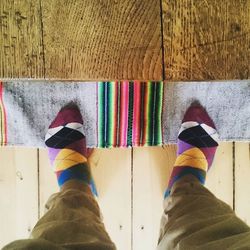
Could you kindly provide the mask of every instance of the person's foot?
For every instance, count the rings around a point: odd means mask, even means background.
[[[46,133],[45,143],[48,149],[49,158],[57,177],[58,183],[60,187],[66,182],[70,180],[76,180],[85,183],[89,185],[91,180],[90,170],[87,161],[87,153],[86,142],[85,137],[83,133],[83,121],[82,117],[78,108],[74,103],[70,103],[61,109],[54,120],[49,127],[47,134]]]
[[[206,174],[212,164],[214,157],[218,144],[218,135],[214,124],[212,120],[209,116],[206,111],[198,102],[194,102],[188,109],[185,114],[182,123],[180,131],[178,137],[177,148],[178,146],[177,156],[171,176],[169,182],[168,187],[165,193],[165,198],[170,194],[173,184],[177,181],[182,177],[188,175],[192,175],[196,177],[204,185]]]

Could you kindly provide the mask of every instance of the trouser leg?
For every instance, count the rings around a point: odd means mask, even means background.
[[[200,183],[194,176],[189,175],[180,179],[173,187],[169,196],[164,202],[164,211],[161,222],[160,235],[159,239],[158,250],[177,249],[241,249],[242,246],[249,246],[250,250],[250,228],[236,216],[232,209],[226,204],[218,199],[202,185]]]
[[[62,190],[58,193],[51,196],[46,205],[47,211],[43,217],[39,220],[32,231],[30,239],[16,241],[8,245],[5,249],[45,249],[43,250],[51,249],[71,249],[78,250],[76,249],[101,250],[112,250],[116,249],[105,229],[104,225],[102,221],[99,207],[92,194],[88,185],[72,180],[64,184]]]

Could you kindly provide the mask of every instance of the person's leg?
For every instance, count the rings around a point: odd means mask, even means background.
[[[223,202],[219,200],[203,186],[206,176],[206,172],[211,166],[217,145],[217,133],[214,124],[204,109],[200,105],[196,103],[189,108],[185,114],[178,138],[178,154],[165,196],[164,207],[164,211],[161,222],[160,236],[157,249],[161,250],[174,249],[182,249],[186,250],[191,249],[243,249],[240,247],[250,246],[250,228],[238,218],[235,215],[231,208]]]
[[[50,161],[55,171],[60,188],[60,192],[51,196],[46,205],[47,212],[38,222],[32,231],[30,240],[16,241],[6,247],[5,249],[69,249],[108,249],[106,250],[116,249],[113,243],[107,233],[101,218],[99,207],[91,191],[90,185],[91,175],[87,160],[88,153],[86,148],[85,137],[83,134],[83,122],[80,112],[76,106],[72,104],[63,108],[49,127],[45,142],[48,148]]]
[[[171,250],[176,249],[191,250],[196,249],[205,250],[209,249],[213,250],[230,249],[250,249],[250,228],[236,216],[232,209],[226,204],[218,199],[203,186],[195,176],[187,175],[182,178],[174,184],[169,195],[164,202],[164,212],[161,221],[160,235],[157,250]]]

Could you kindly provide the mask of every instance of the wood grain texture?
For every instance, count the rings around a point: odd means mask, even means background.
[[[28,238],[31,232],[31,231],[38,219],[38,185],[37,151],[36,149],[24,148],[0,148],[0,198],[0,249],[6,244],[14,240],[24,238]]]
[[[43,78],[44,74],[43,51],[42,41],[41,18],[39,0],[30,0],[26,1],[16,0],[1,0],[0,3],[0,78]]]
[[[249,182],[250,184],[250,143],[236,142],[235,145],[235,211],[238,216],[245,222],[249,225],[250,225],[250,198],[249,194],[250,188]]]
[[[168,80],[178,81],[181,80],[189,81],[193,80],[248,79],[250,76],[250,0],[203,0],[199,1],[195,0],[163,0],[164,43],[165,61],[165,73]]]
[[[92,80],[98,79],[102,80],[109,79],[141,79],[145,80],[152,79],[162,79],[162,53],[161,49],[160,12],[160,1],[156,0],[133,1],[125,0],[100,0],[96,1],[90,0],[58,1],[60,0],[42,0],[42,16],[44,32],[45,59],[46,75],[47,78]]]

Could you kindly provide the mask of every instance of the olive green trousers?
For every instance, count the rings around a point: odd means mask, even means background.
[[[187,176],[176,182],[173,187],[170,195],[164,202],[164,211],[161,222],[160,235],[157,250],[181,249],[186,250],[200,249],[204,250],[209,249],[250,249],[250,228],[242,221],[237,217],[229,206],[223,202],[219,200],[203,186],[199,182],[194,176]],[[45,250],[62,249],[70,249],[107,250],[116,249],[108,235],[101,219],[99,208],[88,187],[73,181],[68,181],[59,193],[52,195],[46,205],[48,210],[44,216],[40,219],[32,231],[30,239],[14,241],[2,249],[12,249],[41,249]]]
[[[250,229],[243,221],[238,218],[229,206],[217,198],[203,186],[200,183],[195,177],[190,175],[184,177],[173,185],[170,196],[164,201],[164,212],[161,220],[160,235],[157,250],[175,249],[192,250],[203,250],[246,249],[250,249]]]
[[[52,195],[49,199],[46,205],[46,213],[38,222],[33,229],[29,239],[15,241],[2,249],[6,250],[8,249],[43,250],[66,249],[83,250],[111,250],[116,249],[105,229],[104,225],[102,221],[99,207],[91,192],[90,188],[86,185],[77,181],[68,181],[63,186],[60,192]]]

